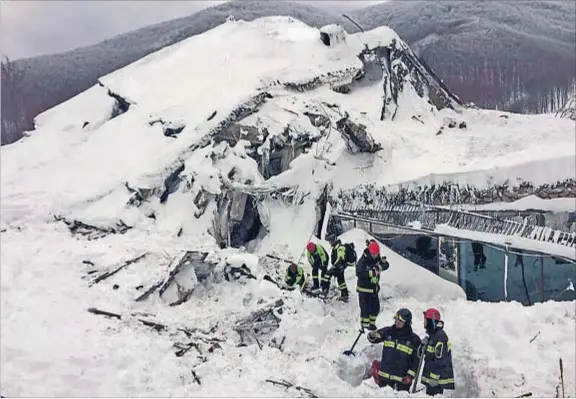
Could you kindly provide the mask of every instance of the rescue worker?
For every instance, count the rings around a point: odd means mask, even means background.
[[[426,386],[426,394],[432,396],[443,393],[445,389],[451,390],[455,389],[454,375],[452,363],[451,344],[443,328],[444,324],[440,313],[437,309],[431,308],[424,312],[424,326],[428,337],[424,339],[423,345],[424,359],[424,365],[421,378],[422,384]]]
[[[367,329],[372,331],[376,329],[376,320],[380,310],[379,295],[378,297],[380,272],[387,270],[389,266],[388,262],[381,258],[379,244],[374,240],[367,240],[367,247],[364,251],[356,266],[357,285],[356,289],[358,293],[360,312],[360,321],[362,330]]]
[[[307,251],[307,258],[312,269],[312,277],[313,285],[312,290],[317,292],[320,288],[320,281],[330,281],[329,277],[326,276],[327,267],[329,262],[328,254],[324,248],[320,245],[312,242],[309,242],[306,247]]]
[[[340,293],[339,301],[340,300],[348,303],[349,293],[345,280],[344,273],[347,267],[355,265],[357,258],[356,252],[353,243],[349,243],[343,244],[339,238],[333,243],[332,252],[330,257],[332,266],[327,272],[328,281],[323,281],[322,290],[325,295],[328,293],[330,286],[332,277],[336,277]]]
[[[370,332],[367,337],[368,341],[374,344],[383,342],[381,361],[375,360],[372,364],[373,375],[376,383],[381,387],[389,386],[398,391],[409,391],[418,369],[420,357],[421,343],[421,339],[412,330],[411,324],[412,320],[412,313],[407,309],[402,308],[398,310],[394,316],[395,321],[394,325]]]
[[[307,281],[304,271],[302,267],[295,264],[296,263],[291,263],[288,267],[286,271],[285,280],[286,285],[291,288],[299,287],[300,291],[304,291],[306,287]]]

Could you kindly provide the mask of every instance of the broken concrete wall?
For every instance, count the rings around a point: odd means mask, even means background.
[[[280,326],[281,316],[283,313],[284,302],[280,299],[271,304],[263,307],[246,318],[239,320],[233,328],[234,331],[237,332],[239,340],[238,345],[240,347],[256,343],[261,349],[263,344],[267,344],[272,337],[273,332]]]
[[[232,201],[228,193],[225,193],[216,197],[217,206],[214,212],[212,233],[216,241],[219,243],[221,247],[225,247],[229,246],[230,238],[230,233],[229,229],[230,225],[230,209]]]
[[[230,189],[217,198],[217,208],[214,215],[213,224],[213,235],[217,242],[223,247],[229,247],[238,248],[244,246],[259,235],[262,224],[258,210],[257,199],[252,196],[242,192]]]
[[[245,245],[258,236],[262,225],[258,211],[257,203],[255,197],[244,195],[245,201],[244,212],[241,220],[231,220],[231,225],[229,226],[230,236],[229,245],[234,248],[238,248]]]
[[[346,144],[348,150],[353,154],[363,152],[373,153],[383,149],[380,145],[376,143],[372,137],[368,133],[365,126],[361,124],[357,124],[350,120],[347,115],[336,122],[336,128],[341,134]]]
[[[160,289],[159,294],[161,298],[172,306],[178,305],[186,301],[190,298],[198,284],[202,284],[210,278],[214,273],[219,262],[219,258],[211,257],[209,252],[193,251],[186,251],[177,264],[175,264]]]
[[[458,97],[451,93],[425,62],[417,57],[405,43],[393,40],[389,46],[380,46],[373,48],[366,48],[358,55],[364,66],[364,73],[358,77],[356,84],[360,84],[367,76],[377,76],[373,68],[378,65],[382,71],[383,102],[380,120],[394,119],[399,106],[398,102],[399,94],[405,89],[405,85],[410,84],[420,97],[427,100],[439,110],[445,108],[456,109],[462,105]],[[372,71],[368,75],[365,71]]]
[[[343,27],[337,24],[332,24],[323,26],[319,29],[320,35],[320,39],[325,46],[334,47],[338,45],[346,42],[346,32]]]
[[[236,191],[231,194],[230,216],[230,220],[238,222],[242,221],[244,217],[248,195],[245,193]]]
[[[268,159],[268,163],[265,169],[264,177],[269,178],[280,174],[288,169],[291,162],[300,155],[304,153],[306,149],[311,147],[312,143],[310,142],[288,142],[281,147],[275,145],[275,149],[271,152],[266,151],[266,158]]]

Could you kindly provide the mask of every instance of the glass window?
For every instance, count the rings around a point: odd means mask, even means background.
[[[575,300],[574,282],[576,278],[576,263],[572,261],[532,252],[515,249],[510,249],[509,260],[508,282],[507,287],[509,300],[515,300],[526,305],[549,300]]]
[[[459,261],[458,257],[459,245],[457,239],[446,237],[439,237],[437,241],[438,243],[438,273],[442,278],[464,287],[459,278]]]
[[[437,239],[438,238],[415,232],[406,231],[403,233],[396,233],[378,234],[377,237],[387,246],[405,258],[418,265],[421,266],[435,274],[438,274]]]
[[[491,244],[486,244],[474,241],[462,240],[460,243],[460,284],[465,289],[468,299],[473,300],[478,300],[490,302],[495,302],[504,300],[504,266],[505,258],[504,249]]]
[[[576,299],[576,294],[574,285],[576,280],[576,262],[571,261],[550,256],[542,257],[543,271],[543,285],[542,300],[570,301]]]
[[[509,248],[509,256],[507,286],[508,299],[511,301],[518,301],[525,305],[530,305],[541,300],[540,299],[541,267],[540,267],[542,256],[534,253],[513,248]]]

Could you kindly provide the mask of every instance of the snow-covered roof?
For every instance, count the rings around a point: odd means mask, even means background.
[[[330,24],[322,27],[318,30],[321,32],[329,34],[341,33],[343,31],[343,27],[337,24]]]
[[[357,56],[362,48],[364,37],[370,38],[375,43],[386,43],[398,36],[392,31],[379,29],[357,37],[345,46],[336,48],[328,48],[321,42],[318,30],[290,17],[264,17],[249,22],[241,21],[227,22],[200,35],[191,37],[175,45],[163,49],[100,79],[107,87],[131,100],[140,106],[169,119],[176,118],[199,124],[216,109],[232,109],[241,101],[254,94],[257,89],[265,89],[277,82],[306,82],[317,76],[337,72],[345,68],[360,68],[362,64]]]

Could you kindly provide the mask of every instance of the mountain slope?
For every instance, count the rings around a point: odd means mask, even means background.
[[[571,84],[576,78],[576,6],[574,2],[556,1],[522,1],[518,2],[500,1],[444,1],[440,2],[420,1],[392,1],[350,12],[351,16],[367,29],[383,25],[389,26],[398,32],[464,102],[473,102],[482,107],[498,108],[518,112],[553,112],[559,109],[571,92]]]
[[[2,324],[1,376],[3,395],[123,395],[220,396],[297,395],[295,387],[287,390],[265,380],[286,380],[319,396],[361,396],[394,395],[390,390],[378,390],[364,372],[381,349],[360,339],[355,360],[340,356],[356,337],[359,320],[352,267],[345,272],[352,298],[348,304],[306,297],[280,288],[286,265],[266,253],[299,262],[307,240],[329,245],[318,232],[327,196],[368,183],[377,188],[421,180],[465,182],[482,188],[505,182],[513,189],[521,181],[531,181],[536,186],[575,176],[575,170],[565,160],[575,154],[574,121],[546,115],[528,116],[463,108],[391,28],[383,27],[361,34],[347,35],[335,25],[318,30],[292,18],[272,17],[250,21],[231,21],[155,53],[106,76],[88,90],[37,117],[37,130],[1,151]],[[526,391],[545,396],[555,391],[558,356],[573,357],[574,303],[547,303],[524,309],[519,303],[486,304],[466,302],[461,288],[407,261],[381,245],[392,266],[382,277],[380,326],[388,325],[397,308],[408,306],[415,316],[415,330],[422,335],[419,313],[431,305],[442,309],[453,345],[457,385],[454,396],[519,395]],[[342,236],[362,248],[369,235],[356,229]],[[574,364],[565,363],[566,392],[574,392]],[[534,329],[542,332],[531,346]]]
[[[9,121],[19,121],[23,118],[25,122],[21,129],[29,130],[33,129],[33,118],[40,113],[68,99],[92,86],[99,77],[118,69],[162,48],[203,32],[223,23],[229,15],[234,15],[237,19],[252,20],[259,17],[277,15],[291,16],[300,19],[313,26],[319,27],[336,21],[351,29],[355,27],[339,16],[305,4],[271,0],[273,1],[233,1],[200,11],[190,16],[157,24],[123,34],[97,44],[72,50],[64,53],[30,58],[14,61],[15,68],[26,71],[22,82],[18,86],[26,107],[14,110],[10,106],[16,99],[9,98],[3,90],[2,119]],[[2,125],[2,144],[9,143],[20,137],[19,132],[6,131],[6,126]],[[6,88],[7,80],[3,73],[2,84]]]

